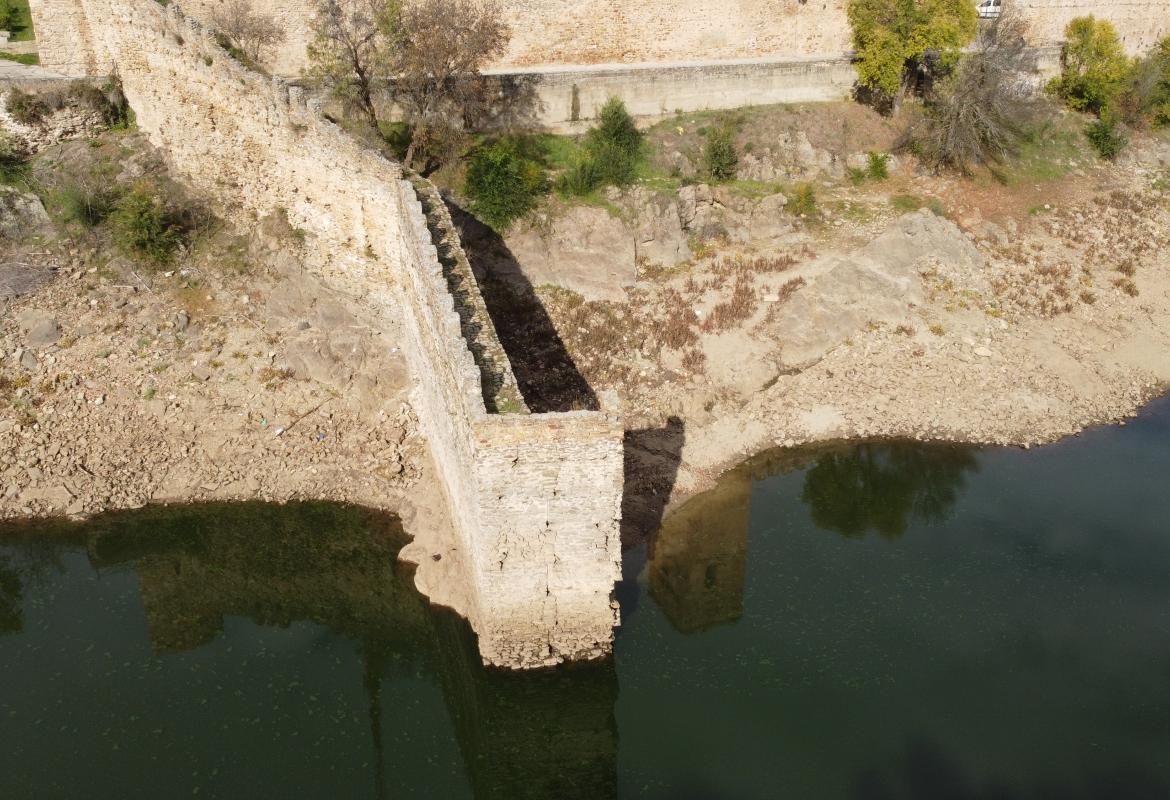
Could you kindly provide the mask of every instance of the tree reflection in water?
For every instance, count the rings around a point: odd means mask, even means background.
[[[851,538],[861,538],[871,529],[887,539],[896,539],[904,534],[912,517],[926,523],[936,523],[947,519],[965,484],[966,473],[978,470],[976,451],[969,447],[900,442],[862,444],[822,454],[806,475],[801,497],[816,525]]]

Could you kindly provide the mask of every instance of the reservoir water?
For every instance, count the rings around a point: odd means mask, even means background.
[[[624,620],[611,663],[523,676],[483,670],[466,623],[420,598],[394,556],[404,539],[394,521],[359,509],[324,505],[188,507],[109,515],[82,525],[48,522],[0,527],[0,798],[684,798],[1119,800],[1170,797],[1170,402],[1162,400],[1136,421],[1028,452],[882,443],[768,454],[751,462],[672,516],[647,548],[626,554],[628,579],[620,588]]]

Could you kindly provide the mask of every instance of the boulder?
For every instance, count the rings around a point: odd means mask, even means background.
[[[506,246],[528,281],[533,285],[550,284],[572,290],[591,300],[622,300],[625,296],[625,288],[634,284],[637,278],[635,234],[622,220],[603,208],[578,205],[569,207],[547,227],[529,224],[517,229],[506,238]]]
[[[924,258],[947,265],[948,270],[979,270],[983,257],[954,224],[927,211],[904,216],[878,237],[862,248],[845,256],[830,256],[814,264],[809,271],[817,276],[777,309],[773,321],[772,335],[782,343],[781,364],[786,369],[803,369],[815,363],[831,350],[872,322],[898,323],[906,319],[912,307],[924,303],[924,293],[918,270]]]
[[[635,239],[635,257],[637,261],[671,267],[688,260],[691,256],[688,238],[681,221],[679,203],[673,198],[660,196],[640,188],[630,193],[629,202],[636,220]]]
[[[787,198],[782,193],[762,198],[752,209],[749,225],[750,237],[753,241],[766,241],[780,238],[791,232],[794,228],[791,216],[786,211]]]
[[[28,348],[39,349],[55,344],[59,339],[61,334],[59,322],[52,315],[34,309],[22,313],[18,319],[21,329],[25,335],[25,343]]]
[[[0,238],[17,239],[30,232],[49,224],[50,220],[40,199],[35,195],[24,193],[13,187],[0,185]]]

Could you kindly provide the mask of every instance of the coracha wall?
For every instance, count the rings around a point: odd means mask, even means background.
[[[90,35],[83,59],[101,71],[117,70],[141,128],[167,153],[177,172],[223,204],[225,212],[243,225],[282,209],[307,234],[308,264],[328,282],[387,315],[401,315],[410,341],[403,343],[417,382],[414,404],[444,482],[470,573],[472,607],[464,610],[478,634],[484,661],[508,667],[532,667],[604,654],[610,649],[617,616],[610,594],[620,574],[619,522],[623,474],[622,424],[607,413],[490,415],[486,412],[479,371],[461,334],[460,322],[415,192],[399,167],[360,147],[306,104],[299,90],[247,71],[228,56],[199,25],[152,0],[41,0],[38,5],[41,26],[58,21]]]

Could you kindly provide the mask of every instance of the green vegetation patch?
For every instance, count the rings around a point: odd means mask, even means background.
[[[35,40],[34,31],[28,0],[0,0],[0,30],[7,30],[12,34],[10,41],[18,42]]]
[[[0,52],[0,60],[5,60],[29,66],[39,65],[39,55],[35,53],[18,53]]]

